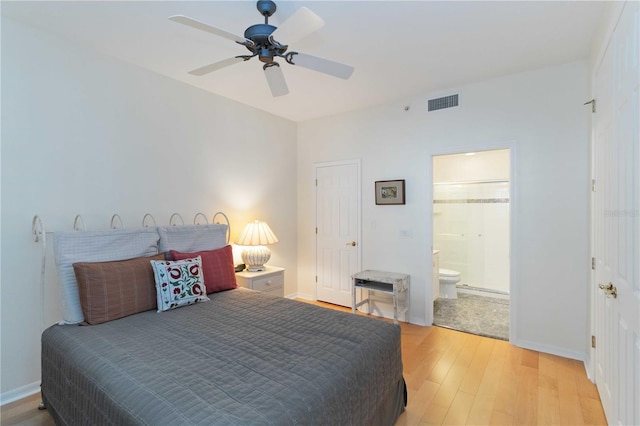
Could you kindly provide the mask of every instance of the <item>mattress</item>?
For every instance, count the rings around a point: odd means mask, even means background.
[[[53,325],[42,334],[42,392],[44,401],[57,423],[65,425],[284,425],[288,424],[349,425],[392,425],[406,406],[406,392],[403,378],[399,327],[383,321],[336,311],[240,288],[210,295],[210,301],[165,312],[148,311],[95,326]]]

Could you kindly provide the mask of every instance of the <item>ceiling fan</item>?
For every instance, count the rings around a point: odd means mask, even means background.
[[[290,64],[306,68],[340,78],[347,79],[352,75],[354,68],[348,65],[306,54],[291,51],[287,52],[289,45],[280,42],[292,43],[303,38],[324,26],[324,21],[310,10],[305,7],[300,8],[279,27],[268,24],[268,20],[276,10],[276,4],[269,0],[259,0],[256,7],[265,20],[264,24],[255,24],[246,29],[243,37],[182,15],[170,16],[170,20],[229,39],[246,47],[252,54],[237,56],[220,61],[192,70],[189,74],[201,76],[231,65],[248,60],[257,56],[260,61],[264,63],[263,67],[270,90],[274,97],[285,95],[289,93],[286,81],[279,64],[273,59],[281,58]]]

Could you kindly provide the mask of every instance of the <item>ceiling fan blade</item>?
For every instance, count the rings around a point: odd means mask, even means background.
[[[270,89],[273,96],[277,97],[285,95],[289,93],[288,87],[282,71],[279,65],[271,65],[264,68],[266,78]]]
[[[345,79],[349,79],[354,70],[354,67],[340,63],[310,55],[295,52],[291,52],[289,63],[340,78]]]
[[[245,59],[241,57],[234,57],[230,58],[214,63],[210,64],[194,70],[188,72],[192,75],[201,76],[210,73],[217,70],[234,64],[240,62],[244,61]]]
[[[212,34],[226,38],[239,43],[244,44],[248,42],[253,43],[251,41],[222,29],[218,28],[212,26],[193,19],[182,15],[175,15],[168,18],[173,21],[185,25],[204,31],[208,32]]]
[[[306,7],[301,7],[275,30],[271,35],[272,38],[282,44],[290,45],[323,27],[325,24],[324,20]]]

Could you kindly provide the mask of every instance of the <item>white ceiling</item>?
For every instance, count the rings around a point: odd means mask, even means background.
[[[475,81],[571,61],[587,57],[606,2],[556,1],[507,2],[501,1],[279,1],[278,9],[268,22],[277,26],[301,6],[306,6],[324,19],[326,24],[322,29],[293,45],[289,49],[349,64],[355,67],[354,75],[346,81],[284,63],[282,67],[290,89],[289,95],[273,99],[264,78],[261,63],[255,58],[200,77],[187,74],[191,69],[248,52],[245,48],[231,41],[167,20],[170,15],[182,14],[242,36],[248,26],[264,21],[252,1],[150,1],[58,2],[1,1],[2,16],[51,32],[80,44],[163,75],[295,121],[302,121],[408,97],[420,92],[444,90]]]

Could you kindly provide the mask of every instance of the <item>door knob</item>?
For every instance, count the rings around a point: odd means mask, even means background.
[[[607,284],[600,284],[599,287],[600,289],[604,290],[607,295],[611,295],[614,299],[617,298],[617,288],[610,282]]]
[[[347,246],[352,246],[354,247],[358,244],[354,241],[346,243]]]

